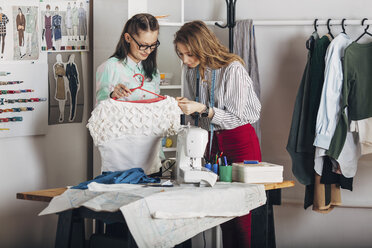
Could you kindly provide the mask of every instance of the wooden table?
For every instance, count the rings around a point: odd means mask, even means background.
[[[86,208],[82,207],[77,209],[69,210],[59,213],[59,217],[55,245],[56,248],[85,247],[85,240],[81,237],[85,237],[84,218],[94,219],[103,221],[112,220],[125,223],[125,221],[120,211],[114,213],[102,212],[95,212]],[[276,247],[275,240],[275,231],[274,222],[273,205],[281,205],[281,189],[295,186],[294,185],[294,181],[284,181],[281,183],[264,183],[265,187],[267,199],[266,204],[251,211],[252,213],[252,247]],[[53,197],[60,195],[68,189],[66,188],[56,188],[43,190],[17,193],[16,198],[20,199],[45,202],[50,202]],[[96,231],[98,228],[98,233],[103,233],[103,228],[99,226],[96,226]],[[131,244],[127,247],[137,247],[132,237]]]

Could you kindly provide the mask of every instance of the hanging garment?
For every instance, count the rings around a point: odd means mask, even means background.
[[[254,92],[256,93],[258,99],[260,100],[260,90],[259,72],[257,59],[256,48],[256,42],[254,28],[253,24],[253,20],[249,19],[250,20],[240,20],[236,22],[236,26],[234,29],[234,43],[233,52],[238,55],[243,59],[245,63],[245,67],[251,79],[252,79]],[[260,120],[252,124],[255,130],[260,142],[261,140]]]
[[[314,180],[314,156],[315,150],[312,144],[314,140],[315,134],[316,115],[319,106],[321,91],[324,79],[324,71],[325,63],[324,59],[327,48],[330,42],[327,36],[324,36],[320,39],[318,39],[318,34],[314,33],[307,42],[308,55],[308,59],[299,89],[297,95],[293,114],[291,127],[287,145],[287,149],[292,159],[292,172],[299,181],[301,183],[305,185],[313,184]]]
[[[322,175],[323,167],[323,156],[325,156],[330,144],[340,116],[341,104],[341,95],[343,80],[343,70],[342,61],[345,49],[353,42],[345,33],[340,33],[331,43],[328,48],[325,58],[326,63],[324,81],[317,118],[316,127],[316,136],[313,145],[316,147],[314,163],[314,170],[320,175]],[[361,154],[358,143],[358,137],[348,131],[346,144],[339,157],[336,161],[332,158],[333,162],[339,164],[343,175],[348,178],[355,176],[358,160]]]
[[[55,77],[57,77],[56,82],[57,83],[56,86],[55,98],[59,100],[66,100],[66,89],[65,87],[64,76],[66,76],[66,72],[63,64],[57,63],[59,64],[55,64],[54,69],[55,73]]]
[[[178,106],[177,102],[173,97],[168,97],[164,100],[153,103],[138,103],[122,102],[111,99],[108,99],[100,102],[93,111],[87,126],[95,144],[98,148],[100,152],[102,161],[102,171],[116,171],[125,170],[133,168],[143,168],[146,174],[156,173],[161,166],[161,162],[158,155],[161,145],[161,140],[164,136],[176,134],[180,129],[180,116],[182,112]]]
[[[344,70],[344,77],[342,93],[341,116],[332,139],[329,149],[326,154],[336,159],[338,158],[344,145],[350,121],[358,121],[372,117],[372,98],[370,97],[372,94],[372,83],[371,85],[372,71],[370,68],[372,67],[372,43],[364,44],[359,44],[355,42],[345,49]]]
[[[366,119],[355,121],[351,121],[350,126],[350,131],[358,135],[360,148],[360,154],[363,155],[372,153],[372,118],[368,118]],[[345,145],[347,144],[348,138],[347,136]],[[340,155],[341,157],[342,153],[342,151]]]

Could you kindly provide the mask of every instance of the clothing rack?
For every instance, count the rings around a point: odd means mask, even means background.
[[[221,28],[229,28],[229,50],[232,54],[233,50],[233,30],[236,24],[235,19],[235,13],[236,1],[238,0],[224,0],[226,1],[227,9],[227,21],[226,25],[223,26],[221,25],[217,22],[215,22],[215,25]]]
[[[313,26],[314,24],[314,20],[254,20],[253,23],[254,26]],[[358,25],[362,25],[362,19],[358,20],[351,20],[346,19],[344,22],[344,25],[353,25],[357,26]],[[340,19],[331,19],[329,24],[332,25],[340,25],[342,24],[342,20]],[[318,27],[319,25],[326,26],[327,24],[328,19],[323,19],[325,20],[318,20],[317,22]],[[371,20],[367,20],[363,23],[366,25],[372,25],[372,19]]]
[[[314,27],[322,25],[332,26],[333,25],[362,25],[362,20],[333,19],[321,20],[316,19],[314,20],[254,20],[253,23],[254,26],[314,26]],[[227,8],[227,23],[224,25],[220,24],[220,22],[214,22],[214,26],[215,25],[221,28],[229,28],[229,51],[233,53],[234,33],[234,28],[236,24],[235,17],[236,4],[237,0],[225,0]],[[364,25],[372,25],[372,20],[364,20]]]

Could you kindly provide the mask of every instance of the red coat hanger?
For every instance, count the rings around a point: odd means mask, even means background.
[[[155,93],[148,90],[142,88],[144,84],[145,78],[143,74],[138,73],[133,76],[133,77],[140,76],[142,77],[141,84],[141,85],[135,88],[130,89],[132,92],[138,89],[145,91],[154,95],[158,96],[157,98],[149,99],[139,100],[129,101],[119,100],[116,98],[112,98],[115,100],[123,102],[141,103],[152,103],[160,101],[166,99],[166,97]]]

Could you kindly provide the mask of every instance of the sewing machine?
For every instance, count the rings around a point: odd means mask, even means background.
[[[206,184],[212,186],[216,183],[217,175],[209,170],[203,167],[201,161],[204,155],[205,149],[208,142],[208,132],[201,128],[193,126],[187,125],[178,135],[177,141],[176,160],[176,180],[178,184],[186,183],[199,184],[201,185]]]

